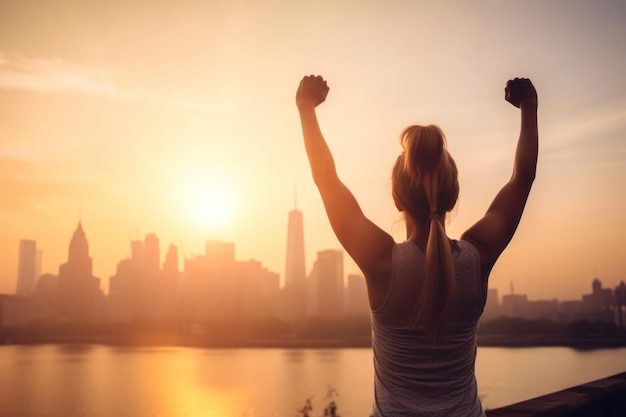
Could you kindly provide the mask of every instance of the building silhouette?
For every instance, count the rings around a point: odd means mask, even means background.
[[[309,316],[327,318],[338,318],[344,315],[343,258],[343,251],[334,249],[318,251],[316,262],[315,261],[309,277],[309,294],[308,298],[309,304]]]
[[[59,299],[58,298],[58,276],[48,273],[44,273],[38,278],[36,290],[31,296],[31,305],[32,319],[43,322],[56,320],[58,316]]]
[[[586,320],[609,322],[614,320],[614,311],[613,313],[614,298],[613,291],[609,288],[603,288],[601,281],[596,277],[592,282],[592,293],[583,295],[582,298],[582,308]]]
[[[134,321],[136,317],[134,309],[134,303],[136,283],[135,280],[139,272],[139,268],[137,268],[132,259],[123,259],[117,265],[116,270],[116,274],[109,278],[108,311],[108,317],[111,322],[122,322],[126,323]]]
[[[615,289],[615,320],[617,325],[621,327],[626,327],[626,284],[622,280],[619,285]]]
[[[345,305],[345,314],[348,316],[369,316],[369,312],[370,312],[368,300],[366,280],[361,274],[348,274],[347,279],[347,284],[345,290],[345,297],[344,301]]]
[[[502,303],[498,303],[497,290],[489,288],[487,301],[481,321],[488,321],[501,316],[531,320],[549,320],[557,323],[564,324],[580,321],[610,323],[622,328],[626,327],[626,285],[623,280],[614,290],[607,288],[603,288],[601,281],[596,277],[591,284],[592,290],[591,294],[583,294],[579,300],[570,300],[560,301],[556,299],[546,300],[529,300],[526,294],[519,294],[513,293],[513,287],[511,283],[511,293],[502,296]]]
[[[159,295],[160,255],[159,241],[156,235],[151,233],[145,236],[142,255],[142,260],[140,272],[137,277],[138,279],[138,287],[135,293],[135,302],[138,308],[138,319],[142,321],[154,321],[159,319],[159,312],[160,304]]]
[[[265,320],[276,317],[277,313],[275,306],[279,291],[280,279],[279,274],[270,271],[262,266],[261,262],[253,260],[236,262],[236,273],[240,283],[240,293],[236,299],[239,303],[239,309],[238,313],[240,318],[247,321],[254,321]]]
[[[102,320],[104,313],[104,297],[100,288],[100,280],[92,275],[92,260],[89,254],[88,242],[80,220],[70,242],[67,262],[60,265],[58,279],[58,297],[59,305],[58,310],[61,320],[72,322],[93,322]]]
[[[288,219],[287,244],[285,279],[285,284],[282,293],[282,311],[281,316],[290,321],[296,321],[305,318],[307,309],[307,295],[305,257],[303,215],[296,207],[289,212]]]
[[[173,244],[170,244],[166,253],[160,278],[160,287],[158,297],[162,309],[161,318],[166,321],[172,321],[180,319],[180,278],[178,250]]]
[[[236,261],[235,256],[235,247],[233,243],[210,240],[206,242],[206,254],[185,260],[184,279],[181,285],[182,308],[181,308],[183,320],[188,323],[197,323],[221,321],[226,323],[239,320],[261,320],[276,316],[274,309],[279,288],[279,275],[269,271],[258,261]]]
[[[237,283],[234,276],[235,264],[235,244],[216,241],[206,241],[205,254],[185,260],[184,269],[183,292],[183,316],[185,321],[192,322],[200,322],[210,320],[229,318],[233,316],[234,310],[234,295]]]
[[[144,300],[146,297],[142,292],[145,286],[143,282],[144,254],[144,248],[142,240],[131,241],[131,253],[130,258],[123,259],[118,264],[116,268],[116,275],[109,277],[108,314],[109,320],[115,322],[138,322],[146,319],[146,303]]]
[[[485,321],[493,319],[501,316],[504,314],[503,309],[499,301],[499,295],[497,289],[488,289],[487,293],[487,297],[482,316],[481,315],[481,320]]]
[[[28,240],[24,239],[19,242],[18,274],[17,279],[16,294],[25,296],[31,294],[35,291],[38,278],[40,274],[41,254],[37,249],[35,240]]]
[[[159,240],[155,234],[149,234],[145,236],[144,242],[137,240],[131,242],[131,257],[118,262],[116,274],[109,279],[109,320],[116,322],[164,322],[179,319],[179,293],[180,273],[178,267],[178,254],[175,246],[170,244],[162,269],[160,267],[160,253]]]
[[[169,245],[162,264],[159,240],[155,234],[147,234],[145,240],[131,241],[129,257],[118,262],[115,276],[110,277],[108,301],[100,289],[100,280],[93,276],[88,241],[80,220],[70,240],[67,262],[59,266],[59,274],[39,274],[41,256],[34,240],[20,240],[16,294],[0,295],[0,326],[17,326],[32,323],[97,323],[107,319],[114,323],[180,323],[196,325],[223,323],[222,329],[237,331],[237,322],[258,323],[263,320],[278,320],[294,325],[295,333],[306,327],[308,319],[340,320],[369,314],[365,279],[361,275],[351,274],[344,283],[343,252],[335,249],[319,251],[307,278],[305,274],[303,214],[294,207],[288,218],[286,275],[282,289],[279,274],[270,271],[256,260],[238,261],[235,257],[235,243],[207,240],[204,254],[184,260],[184,271],[179,271],[179,255],[175,245]],[[613,289],[604,287],[596,277],[591,283],[591,293],[582,295],[579,300],[529,300],[527,294],[515,294],[512,282],[510,293],[499,297],[497,289],[489,289],[482,321],[488,321],[505,315],[529,320],[549,320],[561,324],[584,321],[606,323],[626,328],[626,285],[623,281]]]

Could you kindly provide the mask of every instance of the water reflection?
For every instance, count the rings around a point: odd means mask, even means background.
[[[57,345],[53,347],[57,352],[60,361],[69,362],[79,362],[83,360],[90,355],[91,352],[97,349],[97,346],[93,345],[68,344],[66,345]]]
[[[192,384],[182,383],[175,386],[173,390],[168,393],[169,404],[167,405],[168,415],[176,417],[212,416],[219,417],[237,417],[245,415],[253,415],[253,410],[249,409],[242,405],[242,399],[234,397],[231,393],[215,390],[208,390],[204,388],[200,388]]]
[[[0,416],[93,417],[208,417],[295,417],[307,398],[312,397],[315,407],[314,414],[321,409],[329,386],[338,390],[339,414],[343,416],[367,416],[372,399],[373,379],[371,349],[246,349],[218,350],[178,347],[152,348],[117,347],[93,345],[0,346]],[[626,349],[612,349],[581,352],[560,348],[515,349],[481,348],[478,355],[477,369],[480,394],[489,408],[520,400],[520,395],[536,395],[526,390],[536,390],[538,395],[626,370]]]
[[[319,360],[325,363],[332,363],[336,362],[341,351],[336,349],[317,349],[319,350],[314,350],[313,353],[317,358]]]
[[[127,354],[131,354],[135,355],[139,353],[146,353],[151,354],[156,352],[159,353],[176,353],[179,347],[166,347],[150,346],[140,347],[121,345],[116,345],[114,346],[107,346],[107,348],[111,350],[111,353]]]
[[[495,408],[536,397],[551,392],[557,391],[598,379],[626,370],[626,349],[600,349],[585,351],[562,347],[506,348],[484,347],[479,349],[477,360],[477,377],[480,395],[484,399],[483,403],[490,408]]]
[[[305,351],[301,349],[286,349],[283,353],[284,357],[286,358],[288,362],[295,363],[301,363],[304,357],[305,353]]]

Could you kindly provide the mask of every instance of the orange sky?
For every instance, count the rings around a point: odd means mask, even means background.
[[[525,75],[534,81],[540,96],[540,156],[537,180],[518,233],[492,272],[490,285],[505,293],[513,280],[516,291],[537,298],[575,299],[590,291],[594,276],[611,288],[626,278],[623,233],[626,229],[626,142],[626,57],[624,53],[626,5],[619,1],[508,2],[492,1],[459,5],[454,2],[406,1],[350,1],[334,2],[230,1],[86,2],[71,0],[47,3],[0,1],[0,293],[15,291],[18,240],[35,239],[43,254],[43,272],[58,273],[58,265],[66,261],[69,240],[81,215],[96,273],[105,288],[118,262],[129,254],[130,240],[154,232],[160,238],[162,253],[173,242],[186,257],[202,253],[206,238],[235,242],[238,260],[255,259],[284,276],[287,217],[297,186],[298,206],[304,213],[308,272],[318,250],[338,247],[309,173],[294,102],[295,89],[302,75],[314,73],[326,76],[332,91],[318,114],[341,176],[359,200],[366,214],[401,241],[403,228],[389,196],[389,169],[399,151],[398,134],[409,123],[436,123],[443,128],[460,171],[461,201],[447,229],[454,238],[478,219],[510,174],[520,114],[502,99],[506,79]],[[357,271],[346,260],[346,273]]]

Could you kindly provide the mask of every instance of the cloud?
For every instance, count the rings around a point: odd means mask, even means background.
[[[620,136],[618,145],[621,147],[623,143],[622,137],[626,130],[626,101],[621,101],[603,109],[598,109],[588,113],[571,116],[566,120],[561,119],[546,127],[544,135],[550,139],[546,145],[549,149],[561,149],[577,142],[596,144],[605,138],[607,134],[618,132]]]
[[[123,95],[110,80],[109,76],[106,71],[72,65],[67,63],[60,59],[31,59],[19,57],[9,57],[0,51],[0,88],[6,89],[29,90],[43,92],[67,92],[108,96],[115,97],[122,97]]]
[[[225,99],[229,92],[223,89],[218,92],[218,97],[206,98],[177,92],[175,87],[168,93],[149,91],[144,91],[140,93],[125,91],[113,82],[110,70],[79,66],[60,59],[37,59],[18,57],[10,57],[0,51],[0,89],[31,91],[46,93],[69,93],[108,97],[123,100],[130,100],[148,105],[159,107],[172,107],[187,110],[217,113],[224,113],[233,108],[232,99]]]

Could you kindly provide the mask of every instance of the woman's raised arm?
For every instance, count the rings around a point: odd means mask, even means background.
[[[344,248],[361,269],[370,284],[381,276],[390,275],[391,269],[391,254],[394,242],[391,236],[366,218],[354,196],[338,177],[333,157],[322,134],[317,118],[315,108],[325,100],[329,90],[327,83],[322,76],[304,76],[301,81],[296,94],[296,102],[299,112],[302,127],[304,142],[313,178],[322,198],[328,218],[335,234]]]
[[[538,103],[536,90],[530,80],[523,78],[517,78],[508,82],[505,91],[505,99],[521,109],[521,123],[520,134],[515,155],[513,171],[511,178],[499,192],[494,199],[483,218],[466,231],[461,238],[474,244],[478,249],[481,259],[481,264],[484,276],[488,274],[498,258],[513,237],[522,215],[536,172],[538,152],[538,135],[537,112]]]

